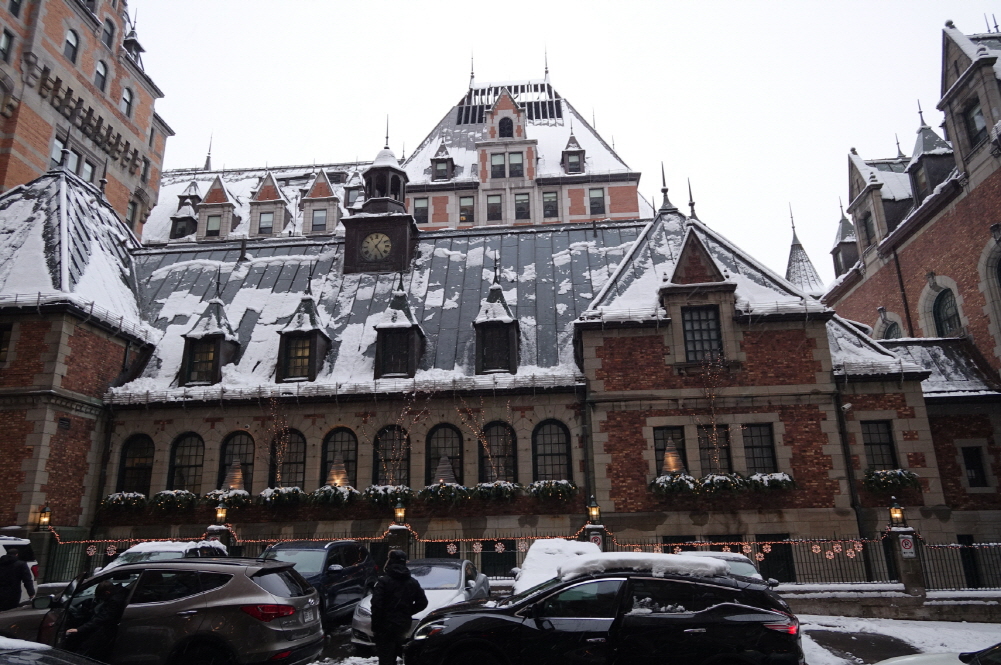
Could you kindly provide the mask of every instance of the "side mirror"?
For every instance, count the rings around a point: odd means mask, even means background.
[[[343,570],[344,568],[342,565],[338,564],[332,564],[327,567],[327,571],[330,572],[338,572]]]
[[[778,586],[780,583],[776,579],[772,578],[768,578],[767,582],[766,582],[769,588],[773,588]]]
[[[543,600],[532,605],[531,615],[537,627],[543,630],[552,630],[554,627],[552,623],[547,619],[543,618],[542,611]]]
[[[978,652],[966,652],[958,654],[958,659],[963,663],[970,663],[976,656]]]
[[[466,585],[467,588],[471,589],[475,587],[476,585],[476,580],[467,580]]]
[[[32,601],[32,607],[39,610],[48,609],[53,606],[55,600],[53,596],[42,596],[40,597],[35,597]]]

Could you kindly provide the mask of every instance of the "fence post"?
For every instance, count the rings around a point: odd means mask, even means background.
[[[894,539],[893,553],[898,567],[900,581],[904,586],[906,594],[925,598],[926,590],[921,559],[917,553],[917,535],[914,529],[908,526],[901,527],[891,527],[889,535]]]
[[[409,553],[410,530],[406,525],[394,524],[389,527],[386,538],[386,542],[389,550],[400,550]]]

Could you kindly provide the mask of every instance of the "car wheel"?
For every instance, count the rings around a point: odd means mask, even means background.
[[[211,645],[192,645],[181,652],[173,661],[177,665],[230,665],[231,659],[228,653],[222,649]]]
[[[447,661],[447,665],[467,665],[474,662],[478,665],[504,665],[500,658],[495,654],[489,651],[478,649],[471,649],[467,650],[463,650],[451,656]]]

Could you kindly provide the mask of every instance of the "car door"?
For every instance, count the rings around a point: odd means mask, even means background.
[[[341,609],[348,603],[348,598],[350,594],[348,580],[349,573],[345,571],[341,546],[333,546],[327,551],[322,574],[326,612],[329,614]]]
[[[668,653],[673,661],[681,663],[700,663],[709,632],[697,611],[692,584],[688,582],[653,578],[632,578],[629,583],[624,601],[621,621],[617,623],[611,636],[616,663],[624,665],[653,665],[663,663]]]
[[[53,641],[56,645],[62,645],[65,641],[65,631],[71,628],[76,628],[87,622],[91,617],[97,602],[95,596],[97,586],[105,580],[109,580],[116,586],[123,590],[127,598],[131,593],[142,570],[133,569],[124,571],[116,569],[115,571],[93,578],[85,583],[80,584],[60,610],[60,614],[54,617],[55,637]]]
[[[365,557],[362,549],[359,545],[351,543],[343,545],[340,549],[341,564],[343,568],[344,585],[341,594],[344,605],[350,605],[357,603],[367,593],[367,572],[365,568]]]
[[[115,648],[115,660],[118,665],[154,665],[164,662],[176,644],[183,638],[198,631],[204,620],[204,599],[197,569],[154,569],[145,570],[138,582],[120,623]]]
[[[466,561],[464,571],[465,599],[489,598],[489,581],[486,576],[478,571],[472,562]]]
[[[530,606],[522,622],[521,657],[523,661],[547,665],[602,665],[611,662],[610,631],[617,614],[624,579],[608,578],[584,581],[561,589]]]

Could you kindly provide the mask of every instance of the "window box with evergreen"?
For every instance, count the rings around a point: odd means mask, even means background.
[[[872,492],[893,492],[908,489],[920,489],[919,475],[906,469],[869,469],[865,472],[862,483],[865,489]]]

